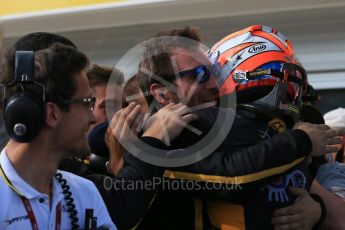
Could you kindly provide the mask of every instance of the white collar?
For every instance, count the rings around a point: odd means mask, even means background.
[[[0,158],[0,163],[2,168],[8,179],[16,190],[16,192],[18,192],[29,200],[37,197],[41,197],[43,195],[47,196],[47,194],[43,194],[38,191],[30,185],[19,176],[17,172],[8,158],[6,151],[6,147],[1,151]],[[52,183],[53,196],[58,196],[56,200],[60,200],[62,197],[63,199],[62,189],[60,185],[54,176]],[[28,164],[30,164],[29,161]]]

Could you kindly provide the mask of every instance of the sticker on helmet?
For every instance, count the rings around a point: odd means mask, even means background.
[[[262,52],[266,49],[266,45],[262,44],[257,44],[259,45],[255,45],[250,48],[249,48],[248,52],[251,53],[258,53]]]
[[[234,81],[238,83],[245,81],[243,80],[248,80],[246,77],[246,73],[242,71],[236,71],[233,76]]]

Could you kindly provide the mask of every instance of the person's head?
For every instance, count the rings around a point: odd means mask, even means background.
[[[6,62],[1,63],[2,67],[0,67],[0,74],[5,68],[7,71],[14,72],[15,52],[20,50],[23,51],[37,51],[42,49],[46,49],[55,43],[59,43],[76,48],[76,45],[69,39],[59,35],[51,33],[45,32],[34,32],[25,35],[17,40],[11,48],[12,52],[6,52]],[[2,109],[2,100],[0,100],[0,106],[1,104],[0,112]],[[0,98],[2,98],[2,95],[0,95]],[[7,65],[5,66],[2,65]]]
[[[130,79],[126,81],[123,91],[123,107],[125,107],[129,105],[129,103],[134,102],[142,106],[142,111],[144,112],[148,112],[148,106],[143,93],[142,92],[140,88],[137,75],[135,75],[130,78]]]
[[[299,120],[302,95],[307,82],[305,69],[295,64],[296,62],[292,45],[285,36],[276,30],[266,26],[255,25],[229,35],[222,39],[213,46],[209,54],[210,60],[214,63],[214,67],[217,73],[218,81],[222,95],[224,95],[236,92],[239,106],[265,115],[282,117],[292,122]]]
[[[88,79],[92,90],[93,94],[96,98],[95,108],[93,112],[96,118],[95,126],[103,122],[107,121],[107,116],[107,112],[112,114],[108,114],[110,118],[117,111],[122,108],[122,95],[124,79],[123,73],[117,68],[111,68],[94,64],[87,72]],[[108,110],[105,110],[107,106]]]
[[[88,58],[82,53],[73,47],[57,43],[49,48],[38,51],[34,53],[34,83],[14,81],[15,77],[15,73],[12,68],[5,68],[0,77],[0,82],[6,86],[6,100],[5,121],[6,119],[6,112],[11,102],[12,98],[19,97],[26,97],[30,96],[37,104],[37,106],[41,108],[42,114],[36,113],[37,117],[41,117],[42,119],[38,133],[30,140],[25,142],[32,143],[36,143],[45,138],[45,140],[51,140],[51,148],[64,153],[77,154],[84,154],[89,153],[89,147],[86,138],[86,132],[90,125],[95,122],[92,110],[94,102],[91,98],[91,91],[86,74],[86,69],[88,65]],[[11,57],[14,56],[15,49],[12,49],[7,56]]]
[[[332,128],[344,128],[345,126],[345,109],[343,108],[338,108],[325,113],[324,116],[325,124]],[[343,159],[344,161],[344,157],[345,149],[344,151],[345,141],[345,136],[343,136],[343,141],[342,145],[343,149],[342,148],[343,152],[338,152],[338,155],[335,153],[332,154],[333,159],[340,158],[342,163]]]
[[[195,28],[185,27],[187,28],[180,28],[167,31],[161,31],[145,43],[144,48],[144,52],[140,65],[139,63],[138,77],[140,86],[147,99],[148,105],[156,101],[161,105],[165,105],[171,102],[177,103],[181,102],[190,106],[193,106],[212,101],[218,100],[218,90],[215,79],[210,68],[210,62],[202,49],[200,44],[201,38],[199,31]]]

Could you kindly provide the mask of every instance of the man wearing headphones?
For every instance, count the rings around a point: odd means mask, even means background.
[[[65,45],[71,46],[76,48],[75,44],[68,39],[59,35],[45,32],[33,32],[35,33],[30,33],[20,38],[12,47],[12,49],[17,50],[29,50],[36,51],[47,48],[56,42],[61,43]],[[5,146],[9,139],[6,131],[4,123],[2,113],[0,116],[0,149],[2,150]],[[14,63],[14,57],[9,57],[8,55],[7,59],[10,64],[9,66],[13,69]],[[0,110],[1,112],[3,108],[2,99],[0,103],[1,107]],[[0,67],[0,74],[3,70]],[[4,95],[0,95],[1,98]]]
[[[90,182],[67,172],[57,171],[58,163],[69,154],[88,154],[89,148],[85,136],[87,127],[95,121],[91,111],[94,103],[84,69],[88,66],[88,60],[86,56],[72,47],[58,44],[48,49],[39,51],[34,54],[32,51],[18,51],[14,54],[10,52],[10,56],[15,55],[15,67],[14,72],[5,65],[1,77],[1,83],[5,85],[4,106],[4,117],[6,128],[10,138],[6,148],[2,151],[0,161],[0,176],[1,200],[2,208],[0,212],[1,229],[27,229],[31,227],[35,229],[77,229],[87,225],[112,229],[116,229],[110,218],[102,198],[94,185]]]

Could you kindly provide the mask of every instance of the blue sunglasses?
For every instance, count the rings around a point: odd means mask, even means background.
[[[179,77],[180,78],[189,76],[195,78],[198,82],[199,83],[204,83],[208,81],[210,79],[211,75],[211,66],[200,65],[193,69],[183,71],[175,73],[175,77]]]

